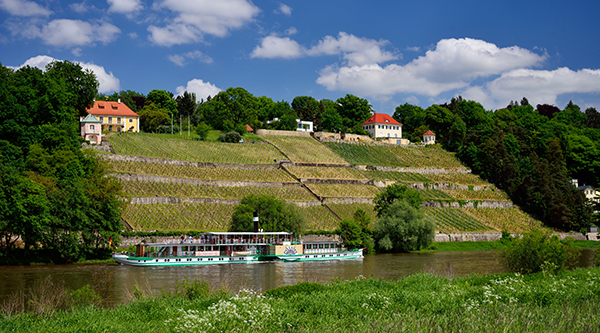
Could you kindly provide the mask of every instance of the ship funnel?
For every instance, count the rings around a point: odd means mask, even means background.
[[[253,216],[254,232],[259,232],[259,222],[258,213],[254,211]]]

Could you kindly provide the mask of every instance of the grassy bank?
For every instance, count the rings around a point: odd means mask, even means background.
[[[412,332],[449,331],[489,332],[504,331],[551,332],[600,332],[600,268],[562,272],[556,276],[540,274],[526,275],[506,274],[455,278],[439,277],[428,274],[417,274],[395,281],[358,278],[350,281],[335,281],[326,285],[305,282],[264,292],[243,291],[235,295],[225,289],[211,290],[207,283],[200,281],[186,281],[176,292],[150,296],[137,288],[131,294],[131,302],[109,309],[102,309],[81,301],[87,293],[79,293],[79,305],[67,310],[47,311],[51,306],[46,303],[43,312],[7,316],[5,304],[0,330],[22,332],[41,331],[64,332],[82,331],[93,332],[219,332],[223,331],[258,332],[312,332],[316,331],[371,332],[405,331]]]
[[[459,251],[481,251],[500,250],[506,247],[505,243],[498,241],[467,241],[463,242],[439,242],[433,243],[426,249],[419,252],[429,252],[434,251],[438,252]],[[575,240],[573,244],[580,248],[595,249],[600,247],[600,242],[596,241],[580,240]]]

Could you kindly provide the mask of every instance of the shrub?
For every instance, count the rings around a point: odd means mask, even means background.
[[[199,136],[201,141],[205,141],[207,138],[210,131],[211,129],[212,131],[212,127],[203,122],[201,122],[196,128],[195,133]]]
[[[600,267],[600,245],[598,245],[594,251],[593,260],[593,262],[594,266],[599,267]]]
[[[211,288],[209,283],[204,280],[195,279],[190,281],[187,277],[184,280],[177,283],[175,289],[178,294],[183,294],[187,299],[191,300],[207,298],[211,293]]]
[[[233,131],[225,134],[221,134],[217,139],[217,141],[221,142],[236,143],[240,141],[241,139],[241,135],[237,132]]]
[[[574,267],[577,263],[579,252],[573,243],[573,239],[570,237],[561,242],[557,236],[539,229],[535,229],[530,232],[524,234],[522,238],[514,238],[501,253],[501,261],[509,270],[520,273],[528,274],[542,271],[546,272],[555,273],[564,269]]]
[[[414,207],[407,200],[400,200],[392,203],[375,225],[373,233],[374,237],[378,242],[379,249],[389,251],[412,251],[426,248],[433,241],[435,225],[433,221],[426,217],[422,211]]]

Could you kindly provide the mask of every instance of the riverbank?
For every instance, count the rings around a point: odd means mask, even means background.
[[[368,332],[397,331],[419,332],[446,331],[495,332],[500,328],[505,331],[550,332],[598,332],[600,319],[600,267],[562,272],[555,276],[540,273],[531,275],[501,274],[483,276],[451,277],[417,274],[396,280],[367,279],[360,277],[347,281],[335,281],[325,284],[306,282],[262,292],[243,290],[236,294],[229,292],[226,287],[212,288],[204,281],[182,281],[176,291],[153,296],[142,287],[132,289],[129,303],[106,309],[99,308],[90,289],[80,291],[78,301],[67,310],[53,309],[49,301],[35,312],[6,316],[6,303],[2,309],[4,314],[0,321],[0,331],[30,332],[35,331],[70,332],[78,331],[99,332],[164,332],[195,331],[218,332],[222,331],[261,332],[364,331]]]
[[[437,242],[433,243],[427,248],[420,251],[414,251],[417,253],[442,252],[459,251],[485,251],[500,250],[505,248],[506,243],[501,241],[466,241],[462,242]],[[582,240],[576,240],[572,243],[580,248],[585,249],[596,249],[600,247],[600,242],[596,241]]]

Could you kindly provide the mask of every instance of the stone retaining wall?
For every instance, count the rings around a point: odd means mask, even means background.
[[[269,135],[280,136],[287,136],[306,137],[311,137],[310,132],[290,131],[271,130],[263,129],[258,129],[255,131],[256,135],[263,136]]]
[[[448,202],[429,201],[425,201],[421,206],[426,207],[436,207],[457,208],[506,208],[506,209],[514,207],[513,203],[509,201],[487,201],[473,200],[471,201],[464,201],[462,205],[458,201]],[[474,202],[477,202],[477,207],[475,207]]]
[[[362,170],[386,171],[405,172],[409,172],[423,174],[445,174],[460,173],[467,174],[471,173],[471,169],[461,168],[454,169],[436,168],[424,168],[402,167],[390,167],[380,166],[360,165],[356,165],[355,168]]]
[[[223,187],[252,187],[273,188],[296,187],[301,187],[302,184],[295,182],[286,183],[276,182],[266,182],[244,181],[234,181],[212,180],[206,180],[186,178],[170,177],[139,174],[110,174],[121,181],[140,181],[164,183],[171,183],[193,185],[209,185]]]
[[[233,205],[238,205],[241,201],[241,199],[227,199],[205,198],[197,198],[175,197],[132,197],[130,201],[131,204],[163,204],[186,203],[211,203]]]
[[[114,154],[115,154],[115,152],[113,148],[110,145],[108,141],[104,141],[99,145],[95,145],[89,144],[86,142],[82,143],[82,147],[83,149],[88,148],[96,150],[108,152]]]
[[[499,241],[502,237],[502,233],[452,233],[451,234],[439,233],[435,235],[434,242],[453,242],[476,241]],[[581,233],[554,233],[554,235],[557,235],[561,240],[567,237],[572,237],[576,240],[586,240],[586,236]],[[512,237],[521,237],[523,234],[511,234]]]
[[[100,155],[100,158],[105,160],[120,161],[127,161],[148,163],[183,166],[192,166],[202,168],[214,168],[229,169],[250,170],[263,169],[267,170],[280,168],[279,164],[224,164],[212,163],[196,162],[177,160],[136,156],[122,155]]]
[[[345,184],[366,185],[373,185],[373,181],[371,180],[346,179],[300,179],[300,182],[306,184]]]
[[[327,197],[323,199],[323,204],[344,204],[363,203],[367,203],[372,204],[373,202],[373,198],[369,197],[370,198],[360,197],[351,198],[347,197]]]

